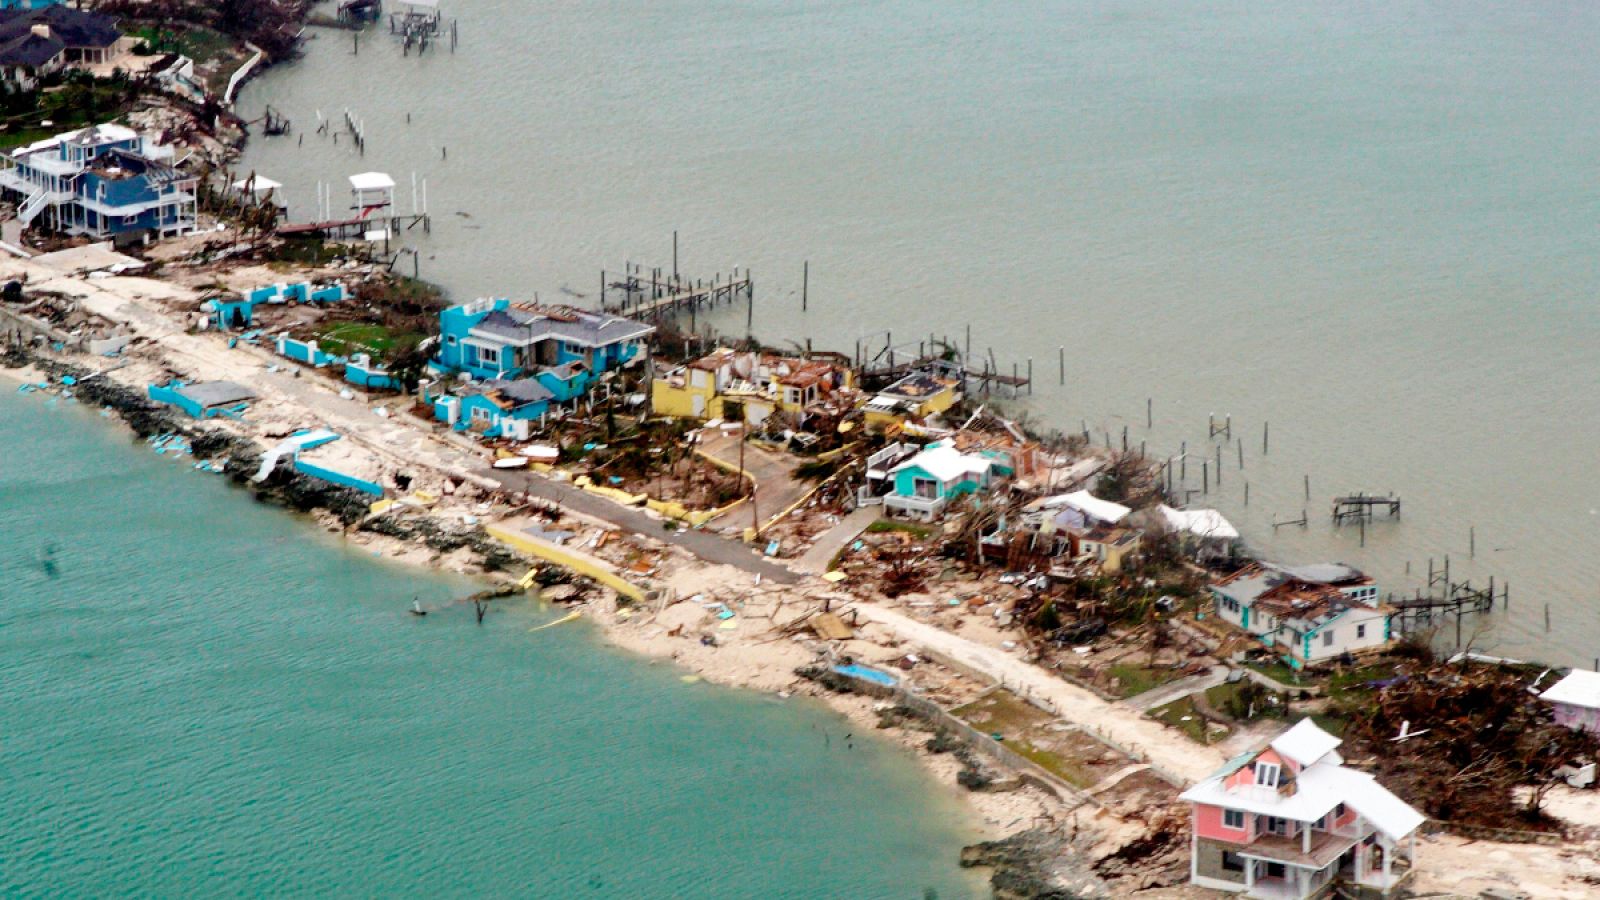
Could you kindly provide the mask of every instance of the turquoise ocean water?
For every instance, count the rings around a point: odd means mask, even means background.
[[[932,787],[904,753],[865,735],[844,751],[845,723],[814,706],[679,681],[678,672],[608,649],[581,625],[528,633],[553,615],[526,601],[499,605],[480,628],[467,608],[415,619],[404,612],[415,595],[431,606],[471,592],[474,583],[378,561],[222,483],[155,454],[91,411],[5,392],[0,403],[0,896],[397,896],[922,898],[929,887],[942,898],[980,896],[977,881],[954,865],[965,834],[954,798]]]
[[[1269,556],[1292,563],[1341,560],[1373,570],[1384,588],[1408,593],[1449,554],[1456,578],[1511,580],[1514,606],[1478,648],[1588,664],[1600,642],[1600,482],[1592,469],[1599,433],[1600,170],[1600,6],[1554,0],[1437,2],[1050,0],[1043,2],[531,2],[524,0],[443,0],[444,14],[460,19],[460,47],[407,58],[381,29],[362,36],[316,30],[306,58],[249,84],[240,105],[248,118],[270,103],[293,120],[299,136],[254,140],[241,166],[285,182],[296,219],[308,216],[318,180],[346,201],[345,177],[371,168],[393,173],[409,210],[412,174],[426,181],[434,232],[399,237],[422,251],[421,272],[464,298],[488,294],[594,303],[600,271],[630,261],[671,268],[671,231],[680,231],[681,269],[697,277],[743,265],[757,277],[755,331],[774,341],[805,338],[849,353],[855,341],[972,335],[976,353],[992,347],[1004,370],[1033,358],[1038,387],[1025,406],[1047,424],[1146,443],[1156,455],[1190,448],[1189,487],[1200,491],[1200,458],[1216,460],[1206,414],[1234,416],[1223,481],[1193,503],[1218,506]],[[1329,498],[1356,490],[1401,493],[1406,514],[1367,533],[1331,527]],[[339,120],[345,108],[366,124],[366,156],[316,133],[317,113]],[[800,313],[801,262],[810,259],[810,313]],[[724,333],[743,333],[743,309],[715,320]],[[1311,528],[1272,529],[1307,510]],[[1262,422],[1271,422],[1270,456],[1260,455]]]

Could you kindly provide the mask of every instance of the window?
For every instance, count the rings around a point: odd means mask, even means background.
[[[1323,632],[1323,647],[1331,647],[1334,642],[1334,632],[1331,628]]]
[[[478,406],[471,409],[471,419],[475,421],[488,421],[490,417],[490,411],[487,407]]]
[[[447,344],[454,347],[457,343],[457,337],[453,335],[449,335],[446,339]]]
[[[938,482],[932,479],[920,478],[913,478],[914,496],[927,499],[937,499],[939,496],[939,489]]]
[[[1223,816],[1223,825],[1227,828],[1237,830],[1243,830],[1245,826],[1245,815],[1241,810],[1225,809]]]
[[[1267,833],[1277,835],[1286,835],[1288,830],[1286,819],[1275,817],[1267,817],[1265,820],[1265,825],[1264,829]]]
[[[1255,778],[1256,784],[1272,787],[1277,787],[1279,783],[1280,767],[1274,763],[1266,763],[1258,762],[1255,767]]]
[[[1244,862],[1242,857],[1231,851],[1224,851],[1222,856],[1221,867],[1224,871],[1233,872],[1244,872]]]
[[[1363,624],[1358,624],[1356,627],[1356,638],[1361,639],[1365,638],[1367,625]]]
[[[1343,817],[1346,813],[1346,807],[1344,803],[1340,803],[1335,808],[1333,814],[1335,819]]]
[[[499,360],[499,354],[498,350],[489,348],[478,348],[478,354],[480,361],[486,364],[497,364]]]

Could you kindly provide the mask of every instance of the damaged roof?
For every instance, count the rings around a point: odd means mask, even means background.
[[[554,395],[535,379],[518,379],[514,380],[498,380],[482,383],[476,387],[475,393],[482,395],[502,408],[508,410],[535,403],[552,399]]]
[[[655,330],[653,326],[622,317],[578,310],[568,307],[539,306],[528,304],[519,304],[503,310],[494,310],[483,317],[471,330],[513,342],[529,344],[552,337],[590,347],[598,347],[647,336]]]

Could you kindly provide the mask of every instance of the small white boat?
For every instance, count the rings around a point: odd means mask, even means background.
[[[545,445],[532,445],[521,449],[519,453],[525,458],[543,462],[555,462],[559,457],[559,449],[553,446]]]
[[[529,459],[521,457],[508,457],[494,460],[493,466],[498,469],[512,469],[525,467],[528,463]]]

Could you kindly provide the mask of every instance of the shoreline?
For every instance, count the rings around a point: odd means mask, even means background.
[[[526,522],[517,517],[537,491],[518,492],[490,481],[485,451],[462,442],[380,399],[384,426],[375,426],[373,400],[335,397],[340,383],[249,346],[221,350],[215,334],[185,329],[174,309],[198,299],[164,274],[153,279],[105,279],[83,300],[96,313],[133,330],[145,339],[120,372],[108,371],[93,380],[117,384],[117,419],[143,438],[148,428],[189,434],[199,456],[225,459],[225,475],[256,499],[306,514],[319,530],[378,558],[498,582],[515,581],[529,558],[484,533],[484,522]],[[1021,778],[1004,791],[973,790],[961,780],[972,764],[928,747],[931,732],[883,714],[890,702],[835,690],[796,671],[837,654],[886,669],[909,648],[922,653],[926,645],[869,614],[856,639],[843,642],[815,641],[782,630],[779,619],[829,589],[804,576],[795,586],[765,586],[737,567],[711,565],[650,534],[626,529],[563,507],[560,524],[576,530],[575,546],[599,539],[593,554],[608,571],[663,592],[662,603],[621,604],[616,593],[557,572],[558,584],[575,583],[581,599],[570,607],[595,624],[597,636],[625,653],[674,665],[683,678],[788,697],[803,695],[820,700],[854,728],[872,728],[916,758],[924,773],[958,797],[972,831],[989,839],[1013,839],[1030,833],[1086,830],[1088,843],[1030,845],[1017,869],[1026,869],[1044,855],[1099,862],[1132,843],[1138,832],[1098,803],[1088,823],[1079,823],[1083,801],[1071,802]],[[368,496],[297,473],[276,473],[263,485],[247,481],[259,456],[292,428],[320,426],[340,431],[339,459],[365,468],[380,485],[419,492],[438,494],[439,502],[379,514]],[[265,389],[249,421],[194,422],[142,400],[141,385],[179,374],[192,380],[229,379]],[[1147,765],[1161,759],[1167,772],[1214,769],[1210,745],[1191,745],[1178,730],[1120,722],[1115,733],[1123,745],[1139,748]],[[994,688],[974,673],[924,659],[913,675],[948,695],[971,699]],[[90,357],[71,363],[41,360],[44,367],[77,365],[80,392],[99,390],[84,377]],[[709,602],[735,608],[737,623],[725,631]],[[972,846],[977,864],[1007,857],[998,847]],[[871,609],[870,595],[843,592],[838,599]],[[1085,706],[1060,719],[1092,718],[1100,708]],[[1471,870],[1480,860],[1465,852],[1453,867]],[[169,293],[146,291],[133,283],[167,283]],[[648,563],[642,579],[630,567],[641,557]],[[1140,877],[1147,888],[1164,888],[1156,876]],[[246,137],[240,134],[227,151],[237,155]],[[1154,735],[1152,744],[1129,740],[1128,735]],[[548,573],[552,565],[534,559],[531,565]],[[1555,867],[1531,856],[1526,864]]]
[[[853,730],[873,731],[915,762],[921,772],[965,812],[960,828],[980,841],[1008,837],[1019,825],[1057,818],[1062,812],[1050,794],[1033,788],[1007,793],[973,792],[961,787],[955,779],[963,767],[950,753],[930,753],[925,746],[929,735],[916,729],[878,727],[878,701],[855,694],[832,691],[796,675],[794,669],[814,661],[816,654],[788,642],[744,649],[730,662],[726,646],[716,648],[666,637],[650,616],[620,616],[614,592],[601,591],[599,596],[569,607],[593,625],[595,635],[604,643],[652,664],[665,663],[682,673],[680,677],[731,689],[750,690],[782,699],[803,696],[822,704]],[[447,550],[428,546],[418,529],[402,534],[350,529],[343,516],[321,504],[302,509],[281,486],[254,487],[240,477],[243,468],[228,464],[229,487],[248,491],[257,502],[268,502],[304,519],[304,524],[349,550],[365,552],[387,564],[414,566],[483,580],[494,585],[512,585],[521,571],[486,565],[485,547],[465,543]],[[152,413],[133,405],[132,389],[123,384],[122,399],[101,405],[134,441],[165,431],[186,431],[194,435],[217,432],[163,410]],[[24,367],[11,367],[0,357],[0,383],[11,388],[48,379],[55,381],[66,366],[81,373],[77,390],[84,390],[83,369],[64,361],[31,360]],[[684,550],[671,548],[678,564],[681,589],[732,583],[742,574],[731,567],[704,567]],[[263,448],[243,437],[228,434],[226,449],[235,460],[243,454],[259,454]],[[666,545],[643,536],[634,537],[666,551]],[[482,543],[497,551],[500,546],[486,539]],[[312,481],[297,474],[294,482]],[[80,398],[86,410],[94,405]],[[518,560],[517,565],[542,565]],[[327,493],[311,484],[312,492]]]
[[[405,414],[374,418],[370,401],[339,397],[339,383],[311,371],[272,372],[286,362],[251,346],[223,349],[216,334],[190,333],[169,317],[169,306],[193,303],[196,297],[175,283],[120,277],[96,280],[56,277],[51,286],[79,288],[84,308],[133,331],[137,338],[114,366],[106,358],[29,356],[27,369],[0,368],[7,380],[76,372],[79,400],[105,404],[138,438],[172,430],[190,435],[197,454],[227,458],[223,468],[232,484],[291,511],[304,512],[323,533],[388,560],[497,580],[521,576],[529,562],[484,533],[479,523],[526,508],[529,497],[485,490],[469,469],[485,463],[483,452],[444,440]],[[914,727],[878,728],[886,702],[835,692],[796,674],[797,667],[817,662],[820,645],[796,640],[744,640],[742,626],[767,614],[769,628],[778,624],[779,609],[756,608],[773,599],[787,617],[833,588],[817,578],[792,585],[760,584],[746,571],[703,563],[684,549],[643,533],[632,533],[584,514],[564,511],[562,524],[579,532],[578,545],[606,534],[621,538],[605,544],[615,559],[600,562],[627,576],[630,557],[644,557],[649,580],[674,602],[653,611],[616,604],[616,593],[604,588],[578,606],[608,644],[648,660],[669,662],[690,677],[724,686],[819,699],[854,728],[872,727],[913,757],[941,791],[953,791],[966,815],[965,829],[988,840],[967,847],[963,865],[999,864],[993,879],[1072,879],[1103,887],[1094,868],[1137,840],[1147,826],[1138,809],[1088,811],[1013,776],[999,792],[971,790],[961,779],[969,767],[952,754],[930,751],[930,732]],[[440,503],[370,518],[371,496],[280,470],[260,486],[247,480],[266,444],[295,428],[318,424],[348,432],[357,452],[393,474],[401,469],[440,491]],[[196,380],[231,378],[253,385],[262,395],[243,422],[224,418],[198,422],[146,400],[140,386],[173,374]],[[1038,670],[1076,704],[1069,718],[1081,721],[1119,712],[1122,741],[1208,772],[1214,752],[1155,722]],[[860,600],[868,619],[859,637],[830,649],[883,668],[924,642],[873,617],[895,614]],[[913,677],[933,681],[947,708],[991,690],[993,682],[924,661]],[[742,628],[714,647],[693,639],[696,634],[724,635],[706,608],[694,602],[702,595],[737,607]],[[1156,872],[1136,870],[1129,883],[1163,891],[1185,880],[1165,857]],[[1569,876],[1551,848],[1541,849],[1556,883]],[[421,460],[400,444],[385,444],[397,427],[416,443]],[[1471,854],[1458,847],[1454,871],[1473,871]],[[1423,858],[1465,841],[1438,837]],[[27,267],[24,261],[0,261],[3,265]],[[1538,896],[1564,896],[1555,888]]]

